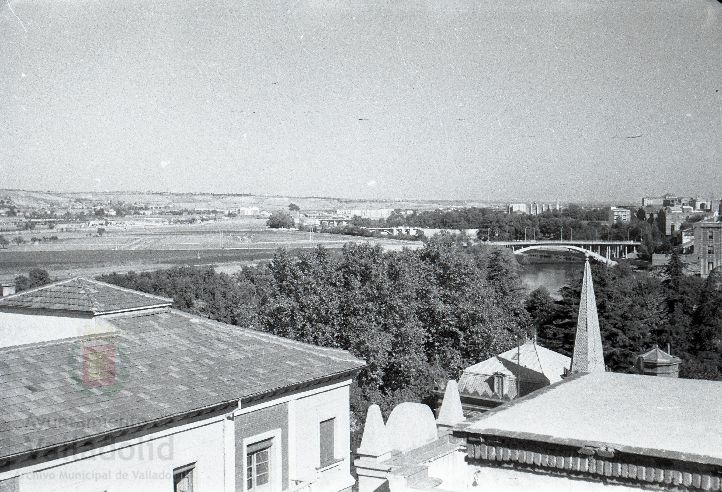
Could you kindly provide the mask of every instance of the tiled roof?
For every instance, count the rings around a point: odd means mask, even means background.
[[[652,349],[644,353],[639,356],[646,362],[660,364],[670,364],[682,362],[680,361],[682,360],[660,349],[655,345]]]
[[[464,370],[464,375],[491,375],[498,372],[508,375],[512,375],[518,378],[530,381],[544,380],[553,383],[561,380],[565,370],[570,367],[570,358],[548,349],[530,340],[523,344],[486,360],[473,365]]]
[[[74,278],[43,286],[6,297],[0,298],[0,309],[7,308],[58,310],[98,314],[158,306],[169,306],[173,304],[173,299],[148,294],[85,278]]]
[[[86,438],[116,429],[189,413],[196,410],[320,380],[336,375],[349,375],[365,364],[344,351],[317,347],[252,330],[215,322],[170,309],[113,315],[107,318],[119,331],[112,334],[0,349],[0,458]]]
[[[483,414],[462,431],[476,435],[495,436],[582,447],[586,445],[605,446],[621,451],[647,456],[678,457],[685,460],[722,465],[722,432],[716,423],[722,422],[722,382],[600,372],[572,377]]]

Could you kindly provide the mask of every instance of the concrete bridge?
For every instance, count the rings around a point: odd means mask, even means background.
[[[493,241],[484,243],[511,248],[515,254],[523,254],[529,251],[537,250],[552,251],[567,251],[578,252],[591,257],[601,262],[611,265],[616,265],[615,259],[626,258],[629,253],[637,253],[641,243],[636,241],[614,241],[592,240],[569,241],[549,240],[535,240],[525,241],[522,240],[518,241]]]

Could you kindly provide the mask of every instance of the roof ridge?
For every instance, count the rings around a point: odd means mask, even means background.
[[[86,288],[81,282],[86,279],[83,277],[77,276],[70,279],[75,282],[81,294],[83,294],[87,299],[90,305],[92,306],[93,312],[97,312],[99,308],[97,301]]]
[[[299,350],[308,351],[312,349],[326,352],[337,353],[333,355],[329,354],[328,357],[337,360],[347,361],[352,358],[362,362],[359,358],[355,356],[348,351],[340,348],[325,347],[313,345],[306,342],[283,337],[270,333],[246,327],[234,325],[206,318],[176,309],[172,308],[169,310],[174,313],[179,314],[191,319],[195,319],[206,324],[214,325],[218,325],[225,328],[231,328],[244,330],[245,335],[261,339],[279,344],[290,344],[296,346]],[[340,357],[341,354],[346,355],[345,359]]]
[[[73,277],[67,279],[53,282],[49,284],[45,284],[31,289],[25,290],[6,296],[0,298],[0,303],[8,299],[12,299],[20,296],[35,292],[40,290],[59,285],[71,282],[77,277]]]
[[[143,292],[80,276],[75,276],[70,278],[23,291],[13,295],[0,298],[0,307],[16,307],[34,309],[66,309],[100,315],[136,309],[144,309],[152,307],[168,307],[173,305],[173,299]]]
[[[542,362],[541,358],[537,349],[536,343],[535,341],[531,341],[534,353],[535,356],[539,365],[540,370],[543,375],[547,375],[547,371],[545,366]]]
[[[131,289],[113,284],[85,277],[76,277],[74,278],[92,283],[113,288],[119,290],[150,298],[172,302],[174,302],[174,299],[167,297],[154,294],[147,293],[142,291]]]

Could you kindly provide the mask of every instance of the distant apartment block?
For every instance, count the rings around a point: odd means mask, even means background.
[[[528,204],[524,203],[512,203],[508,205],[507,209],[508,213],[512,214],[513,213],[521,213],[525,214],[529,213],[529,208]]]
[[[663,205],[664,199],[663,197],[643,197],[642,200],[642,206],[645,207],[660,207]]]
[[[626,208],[616,207],[610,207],[609,216],[609,221],[613,223],[631,223],[631,210]]]
[[[519,213],[535,215],[539,215],[545,212],[560,210],[560,205],[558,201],[554,204],[548,203],[541,203],[534,202],[530,203],[512,203],[507,206],[507,213]]]
[[[700,267],[700,274],[703,278],[707,277],[712,270],[722,265],[722,222],[699,222],[694,225],[695,239],[695,253],[698,258]]]

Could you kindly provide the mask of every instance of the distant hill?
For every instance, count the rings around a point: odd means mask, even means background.
[[[69,207],[74,203],[81,203],[88,206],[122,202],[126,204],[140,204],[152,206],[168,206],[175,208],[228,210],[235,208],[256,206],[263,210],[286,209],[290,203],[295,203],[303,210],[326,210],[368,208],[430,209],[452,207],[488,206],[492,203],[479,201],[441,200],[370,200],[327,197],[304,197],[239,194],[186,193],[143,192],[61,192],[0,189],[0,200],[11,200],[17,207],[34,209],[63,208]]]

